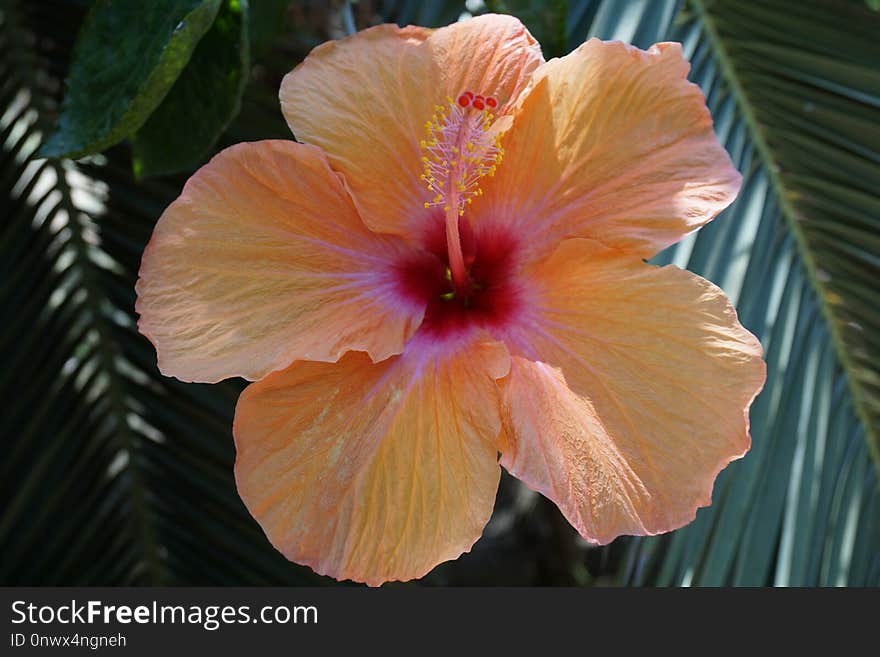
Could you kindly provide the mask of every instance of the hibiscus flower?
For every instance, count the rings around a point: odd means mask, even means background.
[[[238,401],[233,428],[238,492],[272,544],[290,559],[325,574],[374,584],[415,578],[470,549],[491,515],[502,467],[552,500],[586,541],[605,544],[621,534],[651,535],[691,522],[698,507],[708,505],[717,472],[749,450],[748,409],[766,377],[760,344],[740,323],[724,293],[711,283],[673,266],[655,267],[643,261],[710,220],[734,199],[742,180],[715,136],[701,90],[686,80],[688,66],[677,43],[661,43],[645,51],[616,42],[589,41],[567,56],[545,62],[534,39],[516,18],[490,15],[435,30],[383,25],[317,48],[281,83],[281,109],[298,141],[243,143],[224,150],[191,177],[179,198],[162,215],[144,255],[137,289],[140,330],[154,343],[161,372],[186,381],[215,382],[235,375],[253,381]]]

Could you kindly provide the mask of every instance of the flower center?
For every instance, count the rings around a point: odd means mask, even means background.
[[[503,155],[499,133],[491,130],[494,115],[492,111],[498,104],[495,98],[464,91],[457,99],[447,98],[447,105],[436,105],[434,115],[425,123],[426,138],[419,143],[424,153],[422,159],[424,171],[421,177],[434,196],[432,200],[425,203],[425,207],[440,206],[444,210],[449,273],[453,295],[462,295],[472,288],[462,252],[460,229],[460,219],[473,198],[482,194],[478,181],[485,176],[492,176]]]
[[[394,268],[397,289],[403,298],[425,307],[425,314],[420,333],[433,339],[448,339],[467,334],[475,327],[483,328],[494,334],[502,332],[517,320],[525,301],[523,289],[517,273],[519,246],[512,236],[500,226],[487,226],[483,221],[476,231],[465,216],[461,221],[460,232],[462,254],[468,276],[463,287],[456,286],[453,280],[447,237],[443,221],[444,216],[437,212],[426,225],[421,249],[409,255]]]

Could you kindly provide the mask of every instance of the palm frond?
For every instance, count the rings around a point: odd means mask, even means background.
[[[34,42],[31,24],[64,19],[43,14],[43,8],[31,5],[19,13],[12,4],[4,7],[0,27],[3,123],[0,178],[8,207],[3,220],[3,316],[10,318],[3,333],[3,392],[12,402],[3,408],[8,453],[0,468],[5,503],[0,528],[4,555],[0,578],[6,584],[61,583],[73,584],[316,583],[320,578],[291,564],[272,549],[239,500],[232,476],[231,418],[241,383],[190,387],[158,375],[153,350],[136,331],[133,288],[142,252],[158,215],[179,191],[179,181],[135,184],[127,151],[121,148],[82,163],[34,158],[56,104],[59,78],[46,75],[51,57],[68,57],[70,41]],[[75,25],[82,8],[65,4]]]
[[[746,458],[727,467],[716,484],[712,507],[700,511],[695,523],[666,537],[632,541],[628,566],[620,573],[621,581],[644,584],[833,585],[875,585],[880,579],[880,493],[869,453],[876,440],[876,396],[878,315],[877,292],[866,282],[878,280],[877,203],[880,152],[869,131],[857,132],[880,121],[875,46],[869,36],[880,31],[880,16],[858,6],[841,9],[839,3],[762,2],[698,1],[679,9],[675,0],[627,4],[630,12],[616,21],[597,21],[590,33],[605,38],[624,38],[646,48],[661,35],[657,19],[666,19],[665,39],[681,41],[692,64],[691,79],[702,86],[721,138],[745,178],[738,201],[719,218],[655,259],[690,269],[722,286],[736,304],[742,323],[762,339],[768,365],[768,381],[751,412],[752,449]]]

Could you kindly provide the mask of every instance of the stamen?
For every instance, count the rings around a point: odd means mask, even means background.
[[[426,209],[434,206],[443,207],[447,215],[446,222],[449,262],[453,283],[462,290],[467,283],[457,222],[473,199],[483,193],[478,184],[481,178],[493,175],[503,156],[499,135],[490,133],[489,129],[495,117],[490,111],[498,106],[497,100],[490,96],[477,95],[465,90],[456,98],[447,97],[445,105],[437,105],[433,116],[425,124],[426,138],[420,142],[424,172],[421,177],[430,192],[434,194],[432,200],[424,203]]]

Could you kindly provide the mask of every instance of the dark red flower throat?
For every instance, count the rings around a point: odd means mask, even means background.
[[[521,290],[516,281],[517,244],[503,231],[487,227],[477,231],[473,230],[466,218],[462,217],[459,224],[461,247],[467,274],[464,284],[457,285],[451,272],[444,217],[439,211],[433,218],[423,236],[423,249],[397,266],[396,275],[401,293],[412,302],[426,305],[425,317],[419,332],[435,338],[454,337],[477,326],[491,331],[501,329],[508,324],[521,308]]]

